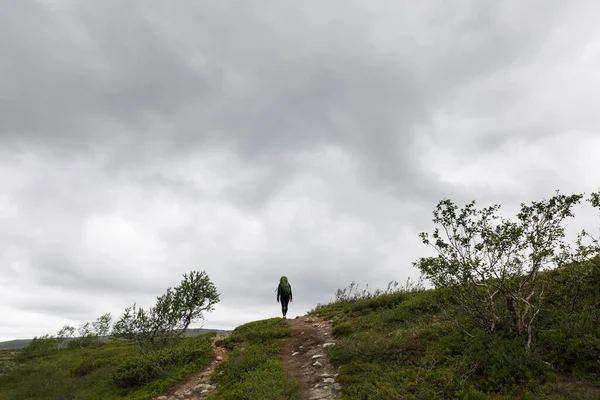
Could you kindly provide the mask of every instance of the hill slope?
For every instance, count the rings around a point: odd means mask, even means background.
[[[565,269],[545,273],[547,297],[536,326],[535,339],[532,350],[527,350],[526,335],[519,336],[507,326],[493,333],[486,332],[472,323],[447,291],[437,290],[389,293],[379,296],[364,295],[316,307],[310,314],[331,320],[337,345],[326,349],[331,360],[339,370],[338,382],[343,386],[344,399],[448,398],[491,399],[513,398],[600,399],[600,318],[600,300],[598,293],[600,279],[600,262],[597,258],[592,264],[570,266]]]

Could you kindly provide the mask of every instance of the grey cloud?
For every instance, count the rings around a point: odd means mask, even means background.
[[[494,182],[444,181],[454,168],[479,166],[479,177],[504,167],[485,162],[517,142],[527,150],[560,132],[585,127],[589,136],[599,127],[589,103],[571,100],[591,93],[576,77],[570,97],[549,96],[565,73],[557,65],[576,58],[594,36],[595,2],[578,3],[522,1],[496,3],[436,1],[381,4],[340,1],[326,3],[313,1],[293,3],[107,1],[96,4],[16,1],[0,20],[0,70],[0,218],[2,286],[29,279],[50,290],[77,290],[86,305],[109,294],[112,310],[136,302],[149,303],[190,269],[207,270],[222,293],[223,313],[213,319],[228,324],[275,307],[273,289],[282,272],[291,277],[297,296],[297,311],[329,299],[337,288],[356,280],[363,284],[416,275],[410,264],[417,251],[414,236],[429,225],[431,209],[440,198],[516,203],[554,190],[565,178],[541,164],[510,170],[510,179],[520,182],[526,193],[504,192]],[[30,310],[80,317],[83,311],[56,303],[38,307],[39,297],[21,303]],[[574,34],[572,47],[561,32]],[[519,162],[507,151],[506,164]],[[438,158],[424,162],[430,149]],[[444,156],[457,158],[456,164],[444,162]]]

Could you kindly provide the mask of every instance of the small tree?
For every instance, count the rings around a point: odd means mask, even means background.
[[[522,204],[515,223],[502,218],[498,213],[500,206],[494,205],[477,211],[474,200],[460,210],[452,201],[446,199],[439,202],[434,212],[433,222],[441,227],[434,230],[430,238],[429,233],[420,233],[423,243],[434,247],[439,255],[435,257],[420,258],[415,264],[435,286],[449,288],[464,311],[479,325],[489,332],[494,332],[500,322],[509,317],[509,322],[520,335],[527,331],[527,347],[531,346],[534,320],[539,312],[543,293],[543,286],[537,278],[540,270],[557,261],[558,249],[565,247],[563,242],[564,230],[561,224],[565,218],[572,217],[571,208],[580,201],[582,196],[577,194],[569,196],[557,194],[550,199],[532,203],[528,205]],[[503,302],[498,302],[498,298],[504,299],[507,307],[501,307]]]
[[[184,274],[181,284],[175,288],[168,288],[165,294],[158,297],[155,306],[148,311],[141,308],[137,308],[135,304],[125,310],[125,312],[115,324],[112,336],[136,340],[142,351],[148,348],[154,349],[164,347],[174,340],[183,336],[191,323],[202,318],[204,312],[209,312],[213,310],[215,304],[219,302],[219,295],[214,285],[205,272],[192,271],[188,274]]]
[[[134,303],[132,307],[128,307],[117,322],[114,324],[111,336],[114,338],[133,340],[137,342],[140,350],[143,352],[148,346],[150,342],[151,321],[147,312],[141,308],[138,309],[136,304]]]
[[[68,345],[71,346],[78,346],[82,348],[90,346],[95,343],[98,339],[98,335],[94,332],[93,323],[87,322],[80,325],[77,330],[78,336],[73,342]]]
[[[112,317],[110,313],[106,313],[97,318],[92,324],[92,329],[94,334],[98,337],[103,337],[108,335],[111,329],[111,325]]]
[[[59,330],[56,336],[57,340],[57,349],[60,349],[68,339],[72,339],[74,336],[76,330],[75,327],[69,325],[65,325],[64,327]]]

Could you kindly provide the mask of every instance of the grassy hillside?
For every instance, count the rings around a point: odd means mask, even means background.
[[[75,399],[79,400],[94,399],[150,399],[168,387],[186,377],[203,366],[210,358],[212,354],[211,343],[216,333],[211,333],[187,338],[177,345],[158,351],[147,357],[141,357],[134,342],[126,341],[100,342],[84,348],[68,348],[57,350],[39,346],[32,350],[26,348],[15,355],[8,351],[0,351],[0,400],[25,399]]]
[[[368,293],[317,307],[311,314],[332,319],[334,336],[338,339],[338,345],[327,349],[332,361],[339,369],[338,382],[342,384],[344,397],[348,399],[437,399],[448,398],[471,399],[596,399],[600,398],[600,274],[600,260],[596,259],[592,262],[546,273],[546,301],[540,314],[532,350],[527,350],[526,337],[519,337],[507,329],[492,333],[485,332],[466,317],[447,291],[437,290],[390,293],[374,297]]]
[[[339,373],[336,378],[345,399],[600,399],[600,256],[590,260],[540,274],[544,295],[533,331],[533,344],[527,347],[527,333],[517,333],[509,319],[501,320],[493,332],[487,331],[469,317],[450,289],[423,290],[419,288],[371,293],[365,291],[352,295],[340,290],[331,304],[317,306],[310,314],[331,320],[337,345],[325,348]],[[184,339],[179,345],[154,353],[151,357],[140,357],[133,342],[123,341],[96,344],[91,347],[38,352],[26,349],[14,355],[12,351],[0,351],[0,399],[149,399],[170,385],[202,367],[210,357],[210,343],[216,332]],[[286,322],[280,317],[241,325],[219,343],[229,350],[229,359],[218,369],[215,377],[218,388],[209,399],[289,400],[298,398],[299,387],[288,378],[277,357],[290,333]],[[505,308],[512,305],[497,301],[498,315],[507,315]]]
[[[251,322],[235,329],[232,334],[220,343],[230,351],[229,359],[218,372],[217,379],[218,389],[208,397],[212,400],[238,399],[255,400],[289,400],[296,399],[298,395],[298,388],[297,384],[289,380],[278,359],[279,354],[283,348],[286,339],[289,335],[289,328],[285,321],[279,317],[267,320]]]

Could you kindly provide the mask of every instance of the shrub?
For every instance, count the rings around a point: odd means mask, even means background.
[[[25,348],[21,349],[18,354],[17,359],[22,361],[23,360],[37,357],[49,354],[55,351],[57,351],[58,341],[55,337],[49,335],[45,335],[40,337],[34,337]]]
[[[150,353],[130,356],[124,359],[117,368],[113,375],[113,381],[119,386],[125,388],[140,386],[164,376],[168,367],[185,365],[195,361],[200,362],[203,364],[210,358],[212,351],[210,343],[215,334],[209,334],[185,340],[179,346],[164,349]]]
[[[503,338],[496,335],[485,334],[476,336],[466,351],[469,363],[475,366],[475,374],[481,378],[475,388],[489,392],[510,393],[518,385],[530,386],[529,389],[533,389],[537,384],[536,379],[543,380],[547,367],[537,353],[528,351],[523,347],[522,342],[519,338]]]
[[[82,357],[78,364],[70,370],[70,375],[76,377],[82,377],[87,375],[101,367],[105,362],[101,359],[94,359],[90,357]]]
[[[338,338],[350,335],[354,330],[353,325],[348,322],[344,321],[336,321],[333,325],[332,332],[333,336]]]

